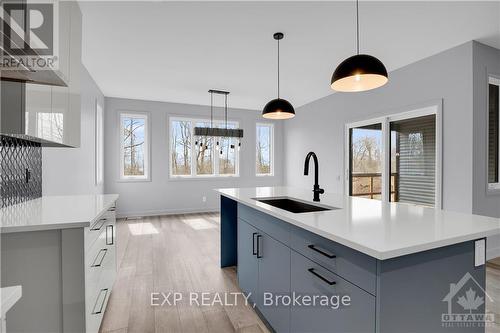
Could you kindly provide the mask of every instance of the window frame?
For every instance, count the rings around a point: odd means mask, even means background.
[[[167,135],[169,160],[168,171],[168,177],[170,181],[189,180],[217,179],[238,178],[240,177],[240,151],[235,147],[235,174],[219,174],[220,159],[220,155],[215,148],[215,143],[211,146],[212,150],[213,162],[212,167],[214,172],[211,174],[197,174],[197,163],[194,152],[196,151],[194,129],[196,123],[205,122],[203,123],[210,122],[210,118],[204,117],[169,116],[167,121],[168,123],[168,133]],[[171,143],[172,123],[175,121],[189,121],[191,125],[191,174],[187,175],[172,175],[172,147]],[[211,123],[215,126],[226,123],[224,119],[213,119]],[[239,120],[232,120],[228,119],[228,124],[233,124],[237,127],[239,127]]]
[[[494,183],[489,183],[489,170],[488,166],[489,156],[489,149],[488,145],[489,141],[489,87],[490,84],[496,85],[500,88],[500,75],[490,73],[487,75],[486,96],[487,94],[486,103],[486,164],[486,188],[488,194],[500,194],[500,177],[498,182]],[[497,146],[498,144],[498,153],[500,157],[500,134],[498,140]],[[500,160],[497,165],[498,171],[500,175]],[[500,102],[499,104],[498,116],[500,120]]]
[[[274,162],[275,158],[274,153],[274,147],[275,141],[274,134],[275,132],[274,123],[266,122],[257,122],[255,126],[255,162],[254,166],[255,168],[255,173],[256,177],[270,177],[274,176]],[[259,126],[264,127],[269,127],[270,129],[270,173],[263,174],[257,172],[257,146],[256,148],[257,142],[257,134],[258,128]]]
[[[121,111],[118,113],[119,131],[118,135],[119,141],[119,182],[147,182],[151,181],[151,172],[150,168],[151,164],[151,144],[150,146],[151,138],[151,132],[150,113],[142,111]],[[141,118],[145,118],[144,139],[144,176],[124,176],[124,163],[123,159],[124,153],[124,147],[122,135],[123,133],[123,117]]]
[[[398,110],[388,115],[345,124],[344,137],[344,194],[348,196],[350,189],[350,129],[380,123],[382,126],[382,155],[383,157],[381,175],[382,173],[382,193],[380,202],[390,202],[390,175],[387,175],[390,171],[391,156],[389,147],[391,138],[390,123],[392,122],[414,118],[431,115],[435,115],[436,119],[436,142],[435,189],[435,203],[434,208],[442,209],[442,100],[439,100],[404,108],[404,110]]]
[[[101,104],[96,98],[95,103],[95,185],[102,185],[104,182],[104,110]]]

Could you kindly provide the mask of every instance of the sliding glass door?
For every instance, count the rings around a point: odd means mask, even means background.
[[[440,156],[441,151],[440,128],[440,105],[436,105],[389,116],[347,125],[346,129],[348,145],[346,166],[348,178],[347,190],[350,196],[395,202],[401,202],[429,206],[440,206],[440,181],[441,177]]]
[[[350,128],[350,152],[349,195],[381,200],[382,194],[382,169],[383,165],[382,154],[382,124],[377,123],[375,124]]]
[[[421,117],[390,122],[391,139],[390,144],[391,161],[390,165],[391,183],[391,192],[390,201],[397,202],[404,202],[432,206],[435,204],[436,182],[436,115],[430,115]]]

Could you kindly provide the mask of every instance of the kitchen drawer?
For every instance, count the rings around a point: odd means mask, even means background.
[[[291,231],[291,240],[290,245],[292,249],[300,253],[319,264],[372,294],[376,295],[376,259],[364,254],[300,228],[293,227]]]
[[[290,240],[290,232],[291,226],[287,223],[257,210],[249,207],[242,204],[238,203],[238,218],[240,218],[274,238],[286,244],[288,244]]]
[[[329,298],[338,296],[340,300],[346,294],[351,298],[348,306],[341,306],[336,309],[331,307],[337,301],[329,303],[330,306],[322,306],[318,300],[315,305],[304,302],[291,306],[291,332],[310,333],[330,332],[335,333],[375,333],[376,298],[372,295],[296,252],[291,251],[291,289],[295,296],[308,296],[312,299],[316,296],[317,300],[325,296]]]
[[[110,209],[100,216],[93,222],[89,228],[86,228],[85,239],[85,248],[87,252],[93,244],[101,234],[102,231],[106,224],[115,223],[115,208],[111,207]]]

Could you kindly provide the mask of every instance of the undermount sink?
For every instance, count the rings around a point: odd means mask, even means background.
[[[254,198],[254,200],[270,205],[274,207],[278,208],[294,213],[302,213],[323,211],[334,210],[339,208],[322,205],[318,205],[305,202],[297,199],[286,197],[275,197],[271,198]]]

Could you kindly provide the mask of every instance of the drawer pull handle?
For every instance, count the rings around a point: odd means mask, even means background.
[[[258,233],[256,237],[257,243],[257,252],[256,254],[258,259],[262,258],[261,251],[260,253],[261,249],[260,244],[260,240],[262,237],[263,236],[259,234]]]
[[[92,231],[96,231],[100,230],[105,223],[106,223],[107,219],[103,218],[105,219],[101,219],[93,225],[91,229]]]
[[[109,211],[115,211],[116,209],[116,207],[112,207],[107,210]]]
[[[106,245],[114,245],[114,226],[112,225],[108,225],[106,228]],[[111,240],[109,243],[108,238],[109,240],[108,234],[108,230],[110,230],[111,228]]]
[[[252,235],[252,253],[253,255],[257,255],[256,249],[255,246],[255,236],[258,234],[254,232]]]
[[[336,258],[336,255],[325,252],[325,251],[318,248],[315,245],[311,244],[312,245],[308,245],[308,249],[309,248],[327,257],[331,259]]]
[[[93,308],[92,313],[93,315],[97,314],[101,314],[103,310],[104,304],[107,297],[108,291],[107,287],[106,289],[101,289],[99,293]],[[97,303],[98,305],[99,300],[101,300],[99,308],[100,309],[96,311]],[[101,299],[101,296],[104,292],[104,295]]]
[[[106,255],[108,250],[106,249],[101,249],[98,253],[93,262],[91,266],[92,267],[99,267],[101,266]],[[100,263],[96,263],[98,260],[99,260],[99,262]],[[101,254],[102,254],[101,258],[100,256]],[[100,261],[99,259],[99,256],[100,258]]]
[[[336,283],[335,281],[331,281],[324,277],[318,273],[316,272],[314,268],[309,268],[308,271],[323,281],[330,285],[335,285]]]

